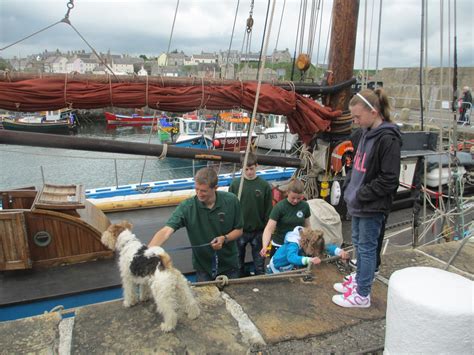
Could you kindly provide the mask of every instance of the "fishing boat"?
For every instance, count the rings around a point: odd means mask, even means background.
[[[273,151],[279,151],[288,152],[294,148],[298,140],[298,135],[290,133],[286,122],[286,118],[282,115],[276,115],[270,114],[264,118],[264,122],[262,126],[260,126],[257,132],[258,136],[255,143],[257,147]]]
[[[215,148],[228,151],[244,151],[247,147],[248,138],[249,134],[248,134],[250,119],[246,113],[238,112],[226,112],[219,114],[220,122],[220,127],[215,133],[213,142]],[[251,132],[251,144],[254,144],[257,136],[255,132]]]
[[[213,147],[213,141],[210,136],[206,134],[206,127],[207,121],[189,118],[189,119],[182,117],[175,118],[175,122],[177,122],[178,131],[178,135],[174,143],[178,147],[190,148],[209,149]]]
[[[131,116],[112,113],[110,112],[105,112],[106,126],[109,129],[113,129],[117,127],[123,127],[121,126],[129,127],[133,127],[150,126],[157,121],[157,117],[152,115],[148,115],[132,114]]]
[[[2,123],[4,129],[9,130],[44,133],[61,134],[68,134],[76,132],[78,127],[78,122],[75,113],[71,110],[58,110],[54,111],[45,111],[35,115],[26,115],[15,117],[7,117],[3,118]]]

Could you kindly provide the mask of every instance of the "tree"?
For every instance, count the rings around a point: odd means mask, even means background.
[[[140,57],[138,58],[141,58],[145,61],[149,60],[148,59],[146,55],[142,54],[138,56]]]
[[[9,62],[6,60],[2,58],[0,58],[0,70],[4,70],[8,69],[11,70],[12,68]]]

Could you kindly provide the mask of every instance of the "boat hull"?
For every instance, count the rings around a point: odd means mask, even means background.
[[[209,149],[213,147],[213,143],[211,139],[207,137],[203,136],[189,136],[187,137],[179,137],[174,145],[179,147],[188,148]]]
[[[236,136],[238,135],[232,136],[222,136],[216,135],[214,142],[215,149],[227,151],[245,151],[247,147],[247,143],[248,141],[247,136]],[[254,144],[256,139],[255,135],[252,139],[252,144]]]
[[[20,122],[13,120],[8,119],[4,119],[2,123],[4,129],[8,130],[21,131],[41,133],[62,134],[68,134],[77,130],[77,126],[72,125],[68,122],[54,122],[32,123]]]
[[[280,151],[289,152],[297,142],[298,136],[287,132],[279,132],[273,132],[263,133],[259,135],[256,141],[256,147],[274,151]]]
[[[109,129],[123,126],[136,127],[147,125],[152,125],[153,121],[157,122],[157,118],[153,116],[133,116],[119,115],[107,112],[106,111],[105,116],[108,130]]]

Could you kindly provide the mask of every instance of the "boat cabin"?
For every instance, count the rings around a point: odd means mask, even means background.
[[[262,122],[265,128],[269,128],[281,126],[284,126],[287,122],[286,116],[282,115],[269,114],[264,117]]]
[[[177,120],[179,128],[179,133],[183,135],[202,135],[205,133],[206,125],[207,121],[203,120],[199,120],[187,119],[180,117],[178,117]]]
[[[249,117],[241,113],[237,114],[233,113],[220,113],[221,121],[221,126],[225,131],[238,132],[248,132],[248,125],[250,121]]]
[[[113,257],[113,252],[104,246],[100,240],[102,233],[111,224],[103,212],[86,200],[83,185],[55,185],[45,184],[39,192],[33,187],[16,190],[0,191],[0,271],[48,267]]]

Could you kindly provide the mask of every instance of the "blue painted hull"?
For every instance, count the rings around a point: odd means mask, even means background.
[[[143,192],[152,193],[167,191],[173,191],[190,189],[194,189],[194,182],[193,178],[186,178],[182,179],[177,179],[139,184],[133,184],[114,187],[109,187],[86,190],[86,198],[91,198],[98,199],[119,196],[123,196],[139,194],[143,194]],[[274,169],[268,169],[257,172],[257,175],[268,181],[277,181],[290,179],[296,168],[276,168]],[[229,186],[233,178],[232,174],[219,174],[219,186]],[[240,174],[239,173],[234,175],[239,178]]]
[[[209,149],[213,147],[212,140],[211,140],[205,137],[200,136],[184,140],[180,142],[174,143],[174,145],[178,147],[190,148],[205,149]]]

